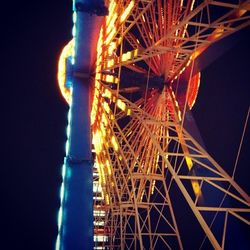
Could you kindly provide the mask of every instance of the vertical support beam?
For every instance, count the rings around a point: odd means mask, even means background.
[[[96,48],[103,17],[108,11],[103,0],[79,0],[73,2],[73,7],[74,13],[73,17],[74,25],[72,32],[74,39],[74,60],[72,81],[73,89],[72,93],[71,116],[71,131],[69,137],[69,147],[66,164],[66,173],[64,183],[65,194],[62,203],[62,226],[60,232],[60,250],[93,250],[93,238],[94,234],[93,225],[93,169],[91,149],[90,106],[90,75],[95,71],[96,52]]]
[[[73,87],[71,111],[71,127],[69,151],[67,158],[65,182],[65,188],[66,192],[64,197],[63,206],[63,223],[61,239],[61,249],[66,250],[84,250],[93,249],[93,178],[92,167],[91,142],[90,119],[89,90],[90,82],[75,77],[73,80]]]

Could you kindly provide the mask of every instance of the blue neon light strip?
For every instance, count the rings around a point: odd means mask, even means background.
[[[55,250],[60,250],[61,247],[60,246],[61,239],[60,238],[62,225],[63,219],[63,202],[65,191],[65,185],[64,181],[66,172],[66,157],[63,165],[62,168],[62,181],[60,191],[60,207],[58,213],[57,226],[58,224],[58,234],[57,236]],[[72,1],[73,5],[73,13],[72,18],[73,22],[72,33],[74,43],[73,52],[73,53],[71,57],[71,62],[73,66],[75,62],[75,54],[76,30],[77,14],[75,10],[75,2],[74,0]],[[66,156],[67,156],[69,152],[70,142],[71,121],[71,109],[69,109],[68,114],[67,136],[67,140],[65,146],[65,150]]]
[[[60,234],[61,236],[61,231],[63,219],[63,203],[65,192],[65,184],[66,166],[66,157],[62,166],[61,174],[62,178],[61,188],[60,189],[60,208],[59,208],[57,221],[58,233],[57,237],[56,242],[55,250],[59,250],[61,249],[60,246],[61,239]],[[65,153],[67,156],[69,152],[70,140],[71,122],[71,109],[69,109],[68,114],[68,123],[66,132],[67,134],[67,139],[65,145]]]

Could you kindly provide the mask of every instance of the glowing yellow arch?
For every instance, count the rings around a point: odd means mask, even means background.
[[[66,64],[67,58],[73,55],[74,45],[74,40],[72,39],[63,49],[60,56],[58,66],[58,73],[57,75],[59,87],[62,94],[67,103],[70,104],[71,102],[72,97],[71,96],[72,92],[71,88],[67,87],[66,84]]]

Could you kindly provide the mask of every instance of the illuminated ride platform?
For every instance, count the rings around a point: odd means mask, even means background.
[[[122,1],[76,0],[73,4],[73,39],[63,49],[59,62],[58,78],[61,91],[69,106],[66,151],[66,155],[62,169],[61,206],[58,215],[58,235],[56,245],[57,250],[110,249],[205,249],[209,248],[222,249],[247,248],[247,242],[241,232],[249,224],[250,198],[226,172],[206,151],[192,115],[191,110],[197,98],[202,70],[233,44],[237,38],[234,34],[250,24],[250,1],[235,1],[231,3],[223,1],[198,1],[126,0]],[[191,224],[194,233],[191,243],[185,235]],[[186,212],[187,216],[183,217],[183,208]]]

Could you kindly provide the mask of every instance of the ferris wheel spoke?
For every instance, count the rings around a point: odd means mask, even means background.
[[[156,171],[157,168],[153,170],[147,169],[149,170],[143,169],[148,165],[157,164],[157,153],[154,148],[154,152],[148,149],[152,147],[152,143],[145,133],[141,134],[138,132],[139,135],[145,137],[145,141],[141,140],[140,146],[134,144],[130,146],[125,137],[122,133],[122,128],[121,130],[116,122],[114,124],[113,131],[120,131],[119,133],[115,132],[117,140],[120,146],[119,154],[122,158],[116,157],[115,162],[113,158],[112,165],[113,169],[116,169],[116,164],[119,164],[118,159],[121,161],[124,157],[128,163],[129,160],[130,162],[134,161],[136,163],[131,163],[131,168],[127,167],[130,178],[124,178],[123,182],[118,185],[125,185],[125,181],[129,183],[131,177],[131,184],[134,188],[133,194],[130,195],[130,203],[128,199],[128,204],[133,204],[133,199],[136,204],[135,209],[143,210],[146,209],[143,204],[147,204],[150,203],[150,197],[152,190],[149,190],[147,194],[143,192],[148,189],[146,187],[145,174],[148,174],[148,171]],[[145,221],[137,214],[137,219],[138,227],[140,227],[141,233],[144,237],[148,236],[153,233],[157,239],[156,243],[161,238],[163,243],[166,237],[170,236],[157,232],[157,227],[153,231],[147,232],[150,228],[145,226]],[[152,180],[157,177],[158,183],[161,179],[161,183],[165,181],[162,176],[163,172],[159,172],[155,174],[155,178],[152,174],[148,181],[149,181],[152,189]],[[159,208],[152,205],[149,209],[149,213],[154,210],[160,212]],[[156,206],[169,206],[169,202],[164,201],[163,203]],[[160,197],[165,198],[167,193],[166,189],[164,194],[160,194]],[[146,155],[151,154],[155,156],[152,159]],[[163,218],[162,219],[166,218],[166,214],[162,214]],[[172,232],[171,237],[177,234]],[[159,193],[159,188],[154,191]],[[122,146],[125,142],[127,146]],[[140,199],[145,199],[145,203]],[[141,162],[140,158],[145,160]],[[121,193],[120,197],[125,195]],[[125,153],[129,151],[129,155]],[[168,219],[166,223],[170,223]],[[125,171],[124,167],[126,164],[123,167],[123,171]],[[136,151],[132,148],[135,147]],[[137,171],[138,175],[135,174]],[[129,190],[129,188],[125,190]],[[138,166],[134,165],[137,164]]]
[[[140,17],[141,20],[136,22],[137,29],[140,35],[132,39],[130,34],[125,31],[123,35],[134,49],[126,52],[121,56],[122,60],[116,60],[105,68],[110,70],[118,67],[130,65],[144,60],[148,66],[150,57],[154,69],[153,71],[158,75],[163,73],[158,71],[156,65],[162,64],[159,60],[161,56],[167,62],[172,66],[167,74],[167,78],[171,80],[184,68],[190,58],[195,59],[201,50],[203,50],[216,41],[248,25],[250,17],[249,15],[242,15],[247,8],[247,3],[243,2],[237,5],[228,5],[218,1],[207,1],[190,10],[188,14],[184,15],[182,20],[171,21],[176,23],[176,25],[172,26],[166,34],[165,27],[161,20],[156,29],[162,30],[158,27],[164,27],[160,37],[156,30],[155,21],[155,16],[152,15],[154,6],[150,6],[148,15],[146,15],[146,20],[143,14]],[[220,6],[226,13],[216,19],[210,17],[213,6]],[[172,58],[166,58],[166,52],[173,53]],[[164,7],[163,20],[166,22],[165,14],[168,10]],[[208,11],[207,15],[203,15],[203,11]],[[154,26],[149,26],[151,22]],[[163,9],[160,5],[159,9]],[[197,19],[200,21],[192,21]]]

